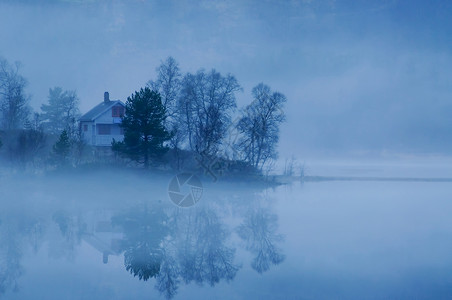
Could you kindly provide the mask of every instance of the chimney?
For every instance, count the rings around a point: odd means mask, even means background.
[[[107,92],[105,92],[104,95],[104,102],[107,103],[110,101],[109,97],[109,93]]]

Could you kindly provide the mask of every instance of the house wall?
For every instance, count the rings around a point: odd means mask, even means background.
[[[84,121],[80,123],[80,128],[83,140],[88,144],[91,145],[92,143],[92,137],[94,133],[95,128],[94,127],[94,123],[92,122],[88,122]],[[84,130],[85,125],[86,125],[87,131]]]
[[[118,124],[121,122],[121,118],[117,117],[112,117],[112,110],[111,108],[105,112],[101,115],[96,118],[96,123],[114,124]]]
[[[95,119],[94,122],[81,122],[81,128],[83,137],[87,144],[95,146],[110,146],[113,139],[117,141],[123,141],[124,136],[121,132],[120,124],[122,119],[118,117],[112,117],[112,108],[109,109]],[[99,125],[106,126],[104,125],[110,126],[110,134],[99,134]],[[87,131],[84,131],[84,125],[88,126]]]
[[[100,146],[111,146],[111,143],[114,138],[115,140],[116,141],[123,141],[124,137],[124,135],[120,134],[120,129],[121,131],[119,124],[106,124],[102,123],[102,124],[97,123],[96,126],[96,134],[94,138],[93,145]],[[100,125],[105,125],[110,126],[110,134],[99,134],[99,129]]]

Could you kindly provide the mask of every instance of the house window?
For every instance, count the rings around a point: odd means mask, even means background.
[[[84,132],[88,131],[88,125],[84,124],[83,126],[83,130]]]
[[[112,117],[123,117],[124,113],[124,107],[120,106],[114,106],[112,109]]]
[[[120,135],[124,135],[124,128],[120,127]]]
[[[111,125],[107,124],[98,124],[97,126],[98,130],[98,134],[101,135],[110,135],[111,133]]]

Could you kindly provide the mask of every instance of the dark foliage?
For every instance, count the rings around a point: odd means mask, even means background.
[[[68,134],[66,130],[62,130],[64,131],[60,134],[58,141],[54,144],[53,149],[53,156],[57,164],[66,164],[71,150],[71,143]]]
[[[125,236],[125,240],[123,244],[124,256],[124,263],[126,270],[141,280],[145,281],[151,278],[155,277],[159,274],[163,255],[163,251],[161,247],[161,243],[168,230],[166,226],[166,216],[161,209],[152,210],[145,208],[138,211],[128,212],[117,216],[113,218],[113,224],[123,228]]]
[[[161,98],[159,93],[146,87],[128,97],[126,104],[126,113],[122,120],[121,128],[124,128],[124,142],[119,142],[113,141],[112,145],[113,150],[133,160],[143,164],[145,168],[149,167],[151,160],[155,162],[159,161],[168,150],[168,148],[165,144],[171,136],[165,127],[166,112],[165,108],[162,104]]]

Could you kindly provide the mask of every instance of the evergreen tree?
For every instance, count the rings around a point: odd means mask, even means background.
[[[56,159],[57,163],[61,164],[65,164],[66,163],[71,150],[71,145],[70,140],[68,134],[66,130],[63,130],[59,137],[58,141],[54,144],[53,149],[53,153]]]
[[[165,128],[166,110],[162,103],[161,98],[159,93],[146,87],[128,97],[126,104],[126,112],[121,125],[124,130],[124,141],[120,142],[112,141],[113,150],[119,152],[133,160],[144,164],[144,168],[148,168],[151,159],[157,160],[164,155],[169,148],[164,144],[172,137]]]
[[[54,89],[49,89],[48,104],[41,105],[43,125],[47,132],[54,134],[58,134],[65,130],[66,130],[68,134],[72,139],[77,131],[77,120],[80,115],[78,105],[79,103],[77,95],[75,91],[63,91],[63,89],[59,87],[55,87]]]
[[[171,133],[171,138],[168,145],[173,149],[174,157],[177,162],[177,169],[180,169],[180,148],[186,137],[186,134],[181,125],[181,118],[177,104],[180,94],[182,86],[182,74],[179,68],[179,65],[173,57],[169,57],[163,62],[161,62],[160,66],[156,69],[157,73],[157,77],[155,81],[153,80],[148,81],[147,86],[152,90],[158,91],[161,96],[163,105],[165,107],[167,116],[165,124],[166,129]]]
[[[32,163],[36,167],[35,163],[43,153],[46,145],[46,135],[40,128],[36,128],[32,126],[30,122],[25,123],[25,129],[20,130],[18,133],[17,142],[14,147],[10,146],[11,155],[24,169],[28,163]]]

